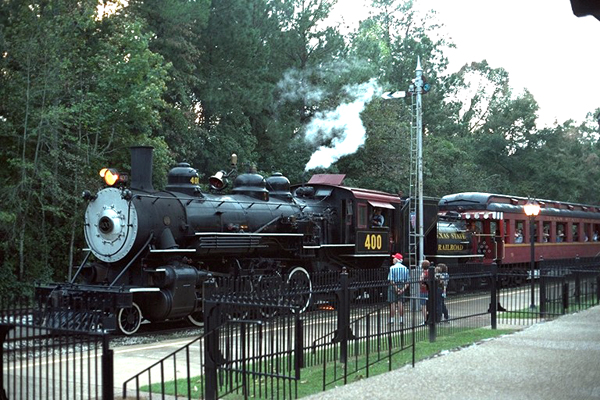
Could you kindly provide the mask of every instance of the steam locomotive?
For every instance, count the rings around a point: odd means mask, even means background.
[[[86,191],[83,196],[88,202],[85,218],[84,231],[89,253],[68,284],[44,286],[43,290],[48,298],[64,302],[65,296],[76,291],[106,293],[116,298],[116,328],[128,335],[137,331],[143,319],[154,321],[185,319],[196,325],[202,324],[203,282],[210,276],[285,276],[288,283],[299,288],[311,289],[311,274],[317,271],[347,268],[377,268],[389,262],[389,255],[406,247],[402,221],[408,221],[406,202],[400,196],[377,191],[342,186],[343,175],[316,175],[306,184],[292,186],[287,178],[278,173],[266,178],[251,172],[235,176],[231,193],[223,193],[225,178],[235,175],[222,170],[211,178],[211,191],[207,193],[200,189],[197,171],[184,162],[169,171],[166,190],[154,190],[152,182],[152,147],[139,146],[131,149],[131,173],[129,186],[117,171],[105,168],[102,173],[108,186],[96,193]],[[370,218],[376,208],[383,211],[385,222],[384,226],[372,226]],[[302,312],[309,306],[311,298],[307,295],[298,306]],[[436,220],[435,209],[428,213],[429,220]]]
[[[409,199],[394,194],[343,186],[344,175],[315,175],[305,184],[293,185],[280,173],[266,178],[254,172],[237,174],[233,158],[233,172],[220,171],[210,178],[210,192],[200,190],[198,172],[184,162],[170,170],[165,190],[154,190],[152,182],[152,147],[139,146],[131,149],[131,175],[128,183],[115,169],[105,169],[101,172],[108,186],[96,193],[84,192],[83,197],[89,202],[85,214],[84,234],[88,247],[86,256],[69,283],[48,285],[38,288],[40,295],[53,303],[81,303],[79,293],[104,293],[112,302],[102,308],[108,316],[103,322],[104,327],[113,327],[128,335],[135,333],[144,319],[152,322],[185,319],[195,325],[202,325],[203,283],[210,277],[248,277],[259,283],[263,277],[282,278],[288,286],[309,294],[298,298],[296,305],[301,312],[311,305],[312,275],[316,272],[358,268],[365,269],[386,267],[393,253],[416,254],[409,238],[415,232],[415,216],[410,212]],[[541,201],[542,211],[534,226],[524,215],[523,208],[527,199],[480,193],[464,193],[445,196],[441,199],[424,198],[425,255],[434,261],[458,265],[477,260],[481,265],[494,262],[510,269],[527,259],[529,236],[519,243],[513,235],[532,226],[539,232],[549,231],[546,244],[544,235],[536,235],[536,256],[549,258],[597,254],[600,250],[597,233],[600,228],[600,208],[568,203]],[[385,222],[381,225],[372,224],[371,218],[376,209],[380,211]],[[223,191],[227,178],[234,179],[230,194]],[[563,243],[557,243],[560,229],[566,233]]]

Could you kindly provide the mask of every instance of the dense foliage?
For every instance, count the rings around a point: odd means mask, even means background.
[[[32,280],[66,279],[81,258],[83,202],[79,193],[100,187],[96,172],[105,164],[128,170],[128,146],[138,143],[155,146],[155,181],[163,185],[167,169],[177,161],[189,161],[205,178],[228,165],[229,154],[237,153],[243,167],[253,165],[266,174],[278,170],[297,183],[313,172],[347,173],[345,184],[408,193],[410,164],[411,100],[382,100],[379,95],[384,90],[405,90],[414,77],[418,56],[432,89],[424,98],[425,193],[431,197],[459,191],[488,191],[597,204],[600,147],[593,109],[584,125],[571,121],[541,130],[536,127],[537,104],[531,93],[513,94],[507,72],[476,59],[457,73],[447,74],[444,51],[452,46],[440,25],[416,13],[410,0],[373,0],[374,11],[348,34],[328,19],[337,0],[135,0],[127,2],[88,0],[3,0],[0,5],[0,157],[3,167],[0,171],[0,293]],[[321,147],[341,144],[351,149],[337,154],[322,150],[311,161],[311,155]],[[314,171],[304,171],[309,159]]]

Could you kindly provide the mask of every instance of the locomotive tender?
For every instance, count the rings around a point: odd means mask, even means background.
[[[152,148],[141,146],[131,148],[131,177],[129,187],[118,181],[96,193],[83,192],[89,203],[85,215],[85,238],[93,260],[83,262],[68,285],[52,285],[45,288],[49,296],[60,296],[70,290],[82,290],[120,295],[119,308],[114,312],[118,329],[127,335],[135,333],[143,320],[160,321],[186,318],[195,325],[201,325],[202,283],[210,276],[288,276],[287,283],[311,290],[311,272],[346,268],[377,268],[389,261],[389,254],[400,250],[400,223],[404,201],[398,196],[382,192],[341,186],[343,175],[316,175],[305,185],[291,186],[288,180],[279,173],[266,179],[255,173],[242,173],[235,178],[231,194],[201,192],[196,170],[183,163],[170,170],[166,190],[154,190],[152,182]],[[372,227],[369,220],[375,208],[382,209],[386,224],[380,227]],[[213,189],[223,187],[220,175],[213,177]],[[104,170],[107,177],[118,177],[115,170]],[[311,300],[308,296],[300,307],[301,311],[307,308]]]

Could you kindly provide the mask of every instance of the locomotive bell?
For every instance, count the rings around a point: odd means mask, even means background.
[[[227,175],[225,171],[221,170],[222,171],[219,171],[209,178],[209,183],[211,188],[215,190],[220,190],[224,189],[227,185],[228,181],[227,180]]]
[[[236,154],[234,152],[231,156],[231,161],[232,171],[228,173],[223,170],[219,171],[209,178],[209,182],[211,189],[218,191],[222,190],[228,186],[228,179],[231,175],[235,173],[237,166],[238,159]]]

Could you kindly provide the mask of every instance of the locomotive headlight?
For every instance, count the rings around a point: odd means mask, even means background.
[[[99,173],[100,175],[104,180],[107,185],[112,186],[119,180],[119,176],[118,171],[114,170],[116,169],[102,168]]]
[[[105,183],[109,186],[113,186],[118,183],[127,182],[127,175],[121,174],[115,169],[111,168],[104,168],[100,170],[99,175],[104,179]]]

